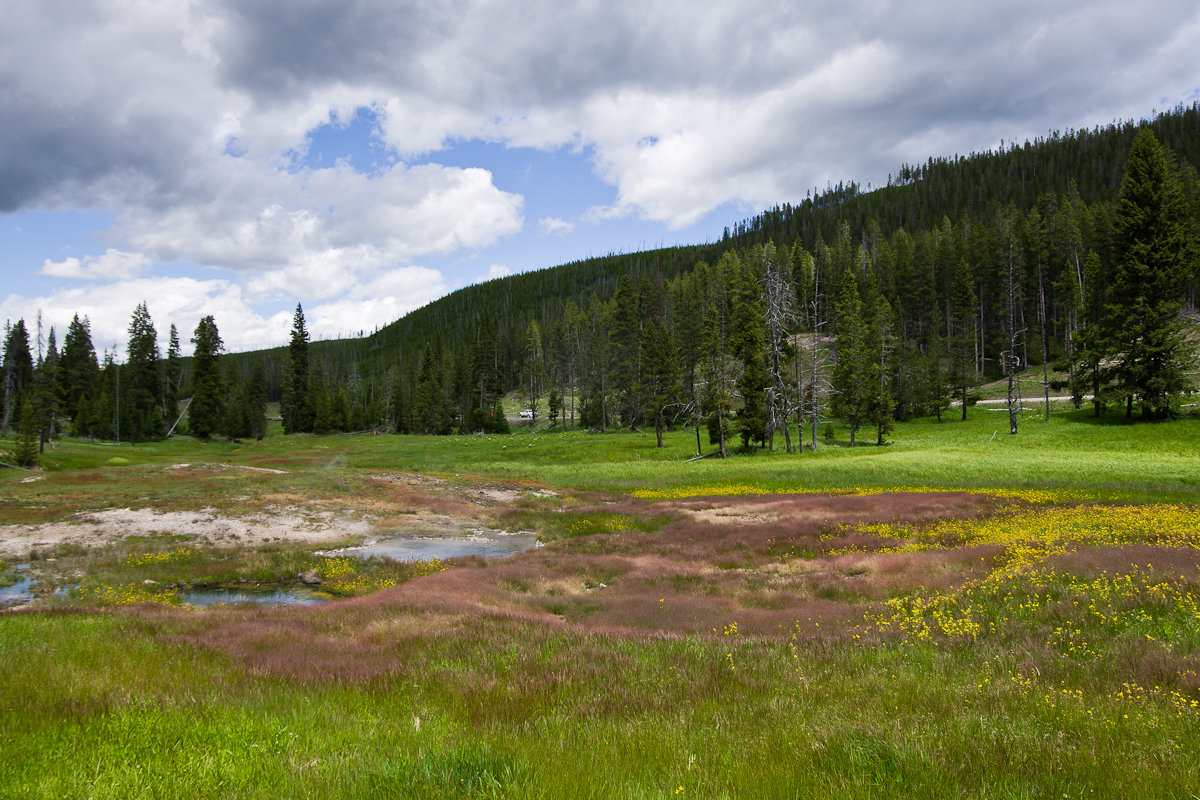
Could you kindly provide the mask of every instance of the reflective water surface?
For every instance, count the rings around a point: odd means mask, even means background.
[[[427,536],[407,535],[388,537],[368,546],[346,550],[338,554],[362,558],[383,557],[406,561],[441,559],[463,556],[503,557],[535,548],[538,542],[535,534],[484,534],[469,536]]]

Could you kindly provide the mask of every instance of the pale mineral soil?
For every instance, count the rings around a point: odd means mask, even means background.
[[[369,486],[326,495],[320,501],[304,496],[288,486],[288,471],[253,467],[182,463],[159,469],[180,478],[201,481],[207,476],[242,470],[260,475],[256,497],[262,501],[257,510],[240,512],[215,506],[189,510],[160,508],[148,497],[144,505],[120,508],[97,508],[82,502],[69,516],[40,522],[0,525],[0,560],[11,562],[28,560],[63,547],[94,549],[110,546],[132,538],[165,536],[199,544],[232,547],[254,547],[270,543],[296,546],[307,549],[370,543],[376,538],[396,534],[491,537],[512,532],[495,515],[525,498],[547,499],[559,496],[552,490],[494,484],[455,484],[430,476],[406,473],[366,475]],[[35,475],[19,479],[18,484],[36,484],[55,476]]]
[[[226,516],[213,511],[159,511],[149,508],[120,508],[76,513],[73,520],[30,525],[0,525],[0,558],[11,559],[28,557],[31,552],[49,550],[65,545],[89,548],[108,546],[131,537],[147,537],[157,535],[184,536],[193,541],[219,545],[256,545],[271,542],[289,542],[315,546],[372,534],[373,522],[366,518],[328,512],[258,514],[243,516]]]

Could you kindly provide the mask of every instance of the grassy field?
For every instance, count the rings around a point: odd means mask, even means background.
[[[966,422],[924,420],[900,425],[886,447],[848,448],[844,429],[815,454],[762,453],[693,462],[695,433],[674,431],[659,450],[652,433],[565,433],[523,428],[509,437],[269,436],[260,443],[203,443],[180,439],[132,448],[63,441],[45,453],[43,473],[0,471],[0,523],[10,532],[71,520],[78,511],[137,508],[259,520],[284,513],[358,515],[383,528],[425,519],[538,533],[546,546],[509,559],[417,564],[321,558],[296,541],[211,542],[183,528],[8,557],[3,579],[27,562],[46,593],[29,610],[0,613],[0,796],[19,798],[295,797],[734,798],[857,797],[1195,797],[1200,790],[1200,418],[1132,425],[1066,410],[1041,423],[1032,412],[1011,437],[1003,413],[978,407]],[[305,608],[178,607],[178,587],[223,583],[284,583],[312,570],[335,601]]]

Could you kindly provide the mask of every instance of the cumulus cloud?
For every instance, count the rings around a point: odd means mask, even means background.
[[[96,0],[64,14],[54,3],[13,0],[0,31],[0,213],[34,209],[103,209],[114,217],[105,253],[41,263],[42,277],[124,282],[111,299],[119,305],[153,279],[153,264],[184,262],[222,270],[218,281],[160,285],[179,299],[219,304],[261,336],[287,325],[255,308],[296,296],[327,312],[328,330],[398,312],[445,282],[413,266],[423,259],[482,249],[523,229],[524,199],[499,188],[487,170],[437,164],[439,152],[469,140],[575,152],[612,188],[612,199],[587,211],[585,222],[632,215],[680,229],[729,201],[756,207],[802,199],[807,190],[847,178],[879,182],[902,163],[1135,115],[1197,95],[1194,44],[1200,37],[1200,7],[1189,0],[1165,0],[1148,8],[1114,0],[1082,4],[1009,0],[984,6],[939,0],[915,5],[847,0],[784,4],[756,0],[697,11],[690,2],[577,4],[473,0],[455,6],[387,0],[163,0],[153,3]],[[361,108],[369,112],[384,166],[358,172],[345,162],[319,168],[304,161],[314,130],[354,119]],[[424,278],[402,291],[378,293],[381,281],[397,272]],[[537,224],[541,235],[569,235],[571,222],[545,216]],[[107,288],[94,286],[79,301],[103,296]]]
[[[145,206],[128,206],[117,218],[113,233],[161,261],[183,260],[245,272],[275,275],[274,282],[291,283],[291,272],[316,271],[318,279],[348,266],[371,267],[407,262],[419,256],[481,248],[522,227],[522,197],[496,189],[487,170],[453,168],[430,164],[410,167],[400,164],[373,175],[363,175],[345,164],[323,169],[280,170],[261,163],[244,164],[239,158],[223,158],[215,163],[213,170],[191,184],[197,196],[212,198],[207,203],[183,204],[162,212]]]
[[[123,358],[131,315],[137,303],[145,301],[159,336],[159,346],[165,353],[170,325],[175,324],[185,352],[190,352],[189,338],[202,317],[213,315],[227,350],[234,351],[277,346],[287,342],[292,324],[292,309],[265,314],[239,283],[226,279],[143,277],[125,281],[63,289],[42,297],[9,296],[0,303],[0,318],[33,320],[41,309],[45,326],[64,334],[73,314],[90,319],[93,341],[98,350],[114,348]],[[306,324],[314,338],[333,338],[376,329],[433,300],[448,291],[440,272],[426,267],[410,266],[379,271],[369,276],[358,275],[339,298],[305,306]]]
[[[474,280],[475,283],[480,283],[505,277],[512,275],[513,271],[505,265],[499,264],[492,264],[486,273],[476,276]]]
[[[563,236],[571,232],[575,228],[575,224],[557,217],[546,217],[539,220],[538,224],[540,232],[544,236]]]
[[[82,258],[69,257],[57,263],[46,258],[38,272],[42,275],[65,278],[89,280],[126,280],[141,274],[151,266],[151,260],[141,253],[131,253],[109,248],[100,256],[87,255]]]
[[[23,0],[7,11],[0,43],[0,70],[17,90],[5,95],[6,128],[0,148],[0,210],[94,198],[123,203],[138,195],[171,212],[229,199],[211,184],[241,170],[243,185],[304,149],[308,131],[366,107],[378,115],[381,140],[405,158],[438,151],[451,142],[476,137],[525,147],[593,147],[598,173],[617,188],[616,209],[679,226],[729,199],[761,204],[797,196],[828,179],[885,174],[903,159],[923,159],[931,140],[959,150],[994,146],[1001,136],[1037,135],[1051,128],[1147,112],[1147,97],[1183,98],[1196,89],[1192,44],[1200,30],[1200,11],[1194,3],[1169,0],[1148,11],[1126,3],[1048,4],[1017,0],[982,7],[946,1],[902,6],[864,0],[781,6],[764,0],[698,13],[686,2],[573,5],[475,0],[450,12],[433,4],[362,0],[306,3],[172,0],[135,6],[113,0],[93,4],[67,19],[43,3]],[[272,182],[287,208],[307,181],[286,171]],[[423,187],[422,176],[403,169],[380,180]],[[218,158],[233,142],[250,164],[221,165]],[[289,228],[277,236],[305,235]]]
[[[130,318],[137,304],[145,301],[157,331],[160,348],[165,351],[170,325],[175,324],[185,351],[190,352],[187,341],[200,319],[209,314],[214,315],[228,347],[261,346],[265,343],[277,344],[286,341],[290,320],[280,328],[271,325],[250,307],[239,285],[223,279],[198,280],[193,278],[142,277],[123,282],[67,288],[42,297],[8,296],[0,305],[0,316],[11,319],[34,318],[38,310],[42,310],[44,324],[57,330],[61,339],[73,314],[88,318],[91,324],[93,342],[98,351],[115,348],[120,359],[124,356]]]

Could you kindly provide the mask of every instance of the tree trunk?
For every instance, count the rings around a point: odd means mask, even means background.
[[[1044,418],[1047,423],[1050,418],[1050,402],[1048,372],[1048,353],[1047,330],[1048,321],[1047,317],[1043,277],[1040,267],[1038,274],[1039,282],[1039,295],[1041,319],[1041,336],[1043,363]]]
[[[1007,393],[1007,399],[1010,427],[1010,434],[1015,435],[1018,431],[1018,415],[1017,400],[1014,391],[1015,368],[1018,360],[1016,355],[1017,339],[1017,332],[1016,325],[1017,321],[1014,246],[1013,235],[1010,227],[1009,235],[1008,300],[1010,342],[1005,362],[1005,367],[1008,376]]]

